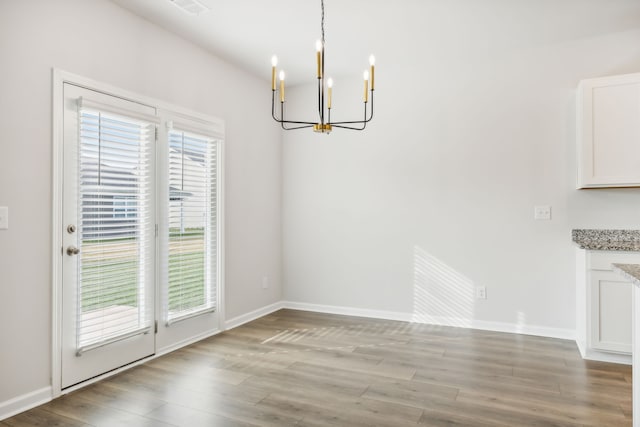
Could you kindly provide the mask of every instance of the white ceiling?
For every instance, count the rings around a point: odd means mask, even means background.
[[[334,76],[359,76],[367,66],[369,53],[376,54],[378,70],[397,71],[401,74],[406,67],[430,67],[442,62],[464,65],[466,61],[482,56],[498,54],[509,49],[520,49],[638,28],[640,21],[640,0],[325,0],[327,74]],[[292,84],[307,82],[315,77],[315,41],[320,38],[320,0],[199,0],[212,10],[200,16],[191,16],[182,12],[167,0],[111,0],[121,6],[266,80],[270,79],[270,61],[273,54],[279,55],[279,65],[287,71],[287,78]]]

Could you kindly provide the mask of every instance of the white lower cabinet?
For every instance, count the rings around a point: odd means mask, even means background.
[[[576,341],[584,359],[631,364],[632,332],[632,284],[620,275],[613,272],[610,264],[617,263],[640,263],[640,252],[599,251],[579,250],[577,252],[577,275],[576,298],[577,304]]]
[[[622,278],[619,274],[609,271],[593,270],[589,272],[591,292],[591,348],[599,350],[627,354],[631,354],[632,344],[631,340],[632,334],[632,284]]]

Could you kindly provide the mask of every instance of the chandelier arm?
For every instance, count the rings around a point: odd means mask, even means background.
[[[367,119],[367,103],[365,103],[365,115],[364,120],[358,121],[349,121],[333,122],[329,122],[330,125],[335,126],[333,125],[355,124],[365,124],[371,121],[373,117],[373,94],[372,92],[371,103],[371,108],[370,115]]]
[[[293,123],[291,122],[280,122],[281,124],[282,129],[287,130],[293,130],[307,128],[313,127],[316,124],[309,124],[301,126],[291,127],[289,128],[284,125],[286,123]]]
[[[274,120],[282,125],[284,129],[288,130],[297,129],[298,127],[287,129],[289,128],[284,128],[284,124],[301,124],[306,125],[302,127],[311,127],[317,123],[312,122],[300,121],[292,121],[284,119],[284,104],[285,103],[281,102],[281,118],[277,118],[275,114],[275,91],[271,91],[273,92],[272,101],[272,116]]]
[[[275,110],[275,90],[272,90],[272,117],[275,121],[280,122],[281,120],[276,117]]]
[[[367,119],[366,120],[367,123],[373,119],[374,107],[374,91],[372,88],[371,93],[371,109],[369,118]],[[365,116],[366,118],[366,114],[365,112]]]
[[[353,127],[341,125],[331,125],[332,127],[337,128],[352,130],[361,131],[365,129],[366,127],[366,123],[362,122],[364,123],[362,127],[360,128]]]
[[[276,122],[284,124],[296,124],[309,125],[306,127],[312,126],[318,124],[314,122],[297,121],[281,120],[276,120]]]
[[[371,121],[373,119],[374,109],[374,91],[372,88],[371,93],[371,107],[370,116],[367,120],[367,122]]]
[[[332,126],[342,125],[349,124],[364,124],[368,123],[368,120],[363,120],[359,121],[345,121],[328,123]]]
[[[333,126],[335,125],[354,124],[363,124],[368,123],[369,120],[362,120],[358,121],[347,121],[335,122],[327,123]]]
[[[338,125],[331,125],[337,128],[338,128],[361,131],[365,129],[367,124],[367,119],[366,121],[367,113],[367,103],[364,103],[364,120],[362,121],[345,122],[341,122],[340,121]],[[345,126],[345,124],[360,124],[363,126],[361,127]]]

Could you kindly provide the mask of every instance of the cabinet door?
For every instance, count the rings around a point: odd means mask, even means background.
[[[584,80],[579,84],[577,107],[578,188],[619,187],[640,186],[640,73],[626,75]]]
[[[611,271],[590,271],[591,300],[591,347],[599,350],[631,354],[632,302],[632,285],[617,274]]]

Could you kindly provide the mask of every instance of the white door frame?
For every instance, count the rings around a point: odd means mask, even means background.
[[[149,97],[144,96],[84,77],[54,68],[52,72],[52,235],[52,331],[51,373],[52,399],[62,395],[61,377],[62,304],[62,281],[63,229],[62,221],[63,199],[63,138],[64,134],[63,117],[63,84],[67,83],[104,93],[135,102],[146,104],[162,109],[201,119],[215,126],[220,133],[224,135],[224,122],[219,119],[180,107]],[[217,308],[219,323],[218,329],[205,335],[201,335],[180,343],[180,347],[184,346],[220,332],[225,324],[224,235],[224,137],[220,145],[220,159],[222,160],[218,166],[219,199],[218,216],[218,236],[220,248],[218,252]],[[99,376],[75,386],[65,389],[64,393],[72,391],[174,350],[178,347],[163,349],[156,349],[156,354],[150,357]]]

